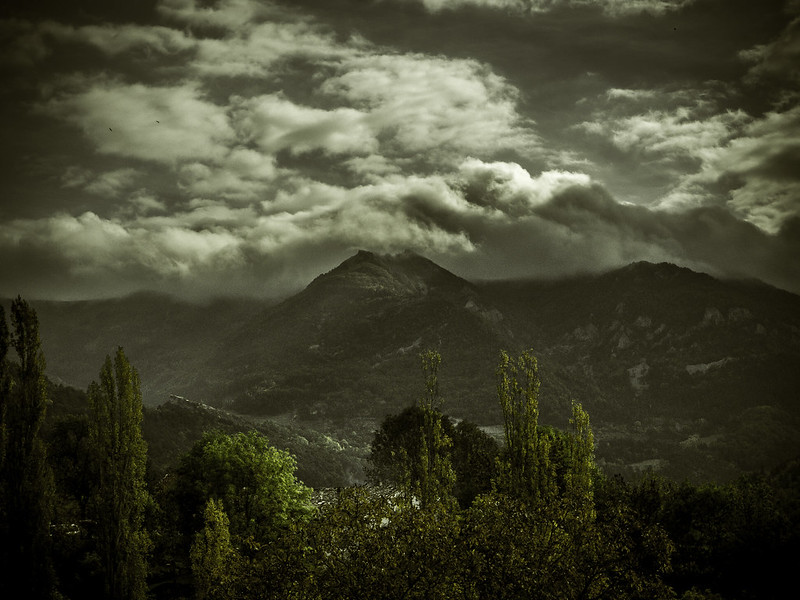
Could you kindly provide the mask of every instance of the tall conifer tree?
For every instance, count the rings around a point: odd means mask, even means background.
[[[3,470],[5,461],[5,448],[6,408],[8,401],[10,387],[10,383],[7,358],[9,343],[9,335],[6,321],[4,308],[0,305],[0,474]],[[0,520],[2,517],[5,505],[2,497],[3,489],[0,489]]]
[[[13,332],[10,337],[3,313],[0,329],[0,407],[2,449],[0,453],[2,500],[0,536],[2,546],[0,586],[7,586],[10,591],[25,590],[27,598],[47,598],[52,595],[54,580],[50,552],[49,528],[53,510],[53,476],[46,460],[46,448],[40,436],[40,429],[45,416],[47,402],[44,355],[41,350],[38,319],[35,312],[26,301],[18,297],[11,303],[11,319]],[[12,377],[6,355],[9,348],[9,338],[19,361],[16,377]]]
[[[145,486],[146,446],[141,434],[142,412],[142,400],[138,373],[130,364],[122,349],[118,348],[114,362],[108,356],[101,370],[99,383],[93,381],[88,390],[91,417],[89,434],[98,480],[92,503],[93,513],[97,528],[97,544],[104,575],[105,597],[111,600],[136,600],[146,597],[146,555],[150,543],[143,527],[144,512],[148,497]]]

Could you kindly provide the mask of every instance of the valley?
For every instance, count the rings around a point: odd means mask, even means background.
[[[542,423],[566,428],[571,399],[582,403],[592,419],[598,462],[606,471],[634,477],[651,469],[675,479],[727,481],[739,474],[769,468],[796,456],[800,445],[800,297],[754,282],[724,281],[669,264],[637,263],[609,273],[553,281],[469,282],[416,254],[382,255],[361,251],[282,302],[230,298],[198,306],[160,295],[142,294],[119,299],[84,302],[33,302],[40,318],[48,375],[54,382],[85,390],[105,356],[121,344],[140,373],[147,412],[145,434],[163,468],[214,422],[231,431],[257,426],[279,445],[294,452],[311,485],[358,481],[372,433],[384,417],[412,404],[424,389],[418,355],[423,349],[435,349],[444,357],[440,372],[445,414],[468,420],[492,431],[501,421],[493,373],[501,348],[514,354],[530,347],[538,359],[542,383],[540,406]]]

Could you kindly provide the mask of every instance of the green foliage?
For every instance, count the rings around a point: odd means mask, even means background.
[[[9,330],[5,324],[5,316],[1,313],[0,346],[0,431],[2,443],[0,454],[0,477],[2,492],[0,503],[0,569],[0,586],[7,586],[11,590],[27,589],[30,598],[46,598],[52,594],[54,581],[51,560],[50,526],[53,510],[53,476],[46,458],[46,448],[40,434],[45,415],[47,402],[44,358],[41,348],[38,320],[35,312],[26,301],[18,297],[11,304],[12,333],[10,337],[10,344],[15,350],[19,364],[13,377],[7,359],[9,344]]]
[[[420,354],[425,382],[425,391],[416,404],[406,409],[396,416],[387,417],[373,440],[370,461],[373,467],[368,476],[375,482],[381,481],[397,485],[405,493],[427,506],[432,502],[451,501],[456,477],[451,461],[453,428],[448,419],[440,411],[443,401],[439,390],[438,373],[441,357],[437,352],[429,350]]]
[[[89,437],[89,418],[85,415],[74,415],[59,419],[51,426],[47,436],[48,445],[48,459],[54,473],[57,494],[56,511],[56,522],[62,523],[87,520],[89,513],[89,502],[97,477]]]
[[[451,458],[456,475],[454,494],[462,507],[468,507],[478,495],[489,492],[492,485],[492,481],[496,475],[496,464],[500,449],[498,443],[489,435],[483,431],[475,424],[469,421],[460,421],[449,434],[454,443]]]
[[[540,383],[537,360],[527,350],[515,360],[502,350],[497,371],[497,393],[504,419],[505,444],[496,480],[498,490],[531,504],[546,503],[556,495],[556,481],[555,466],[550,459],[551,444],[548,437],[539,433],[538,422],[539,413],[538,398]]]
[[[633,485],[602,476],[594,465],[594,442],[587,412],[575,402],[568,432],[539,424],[539,377],[537,361],[527,352],[515,360],[503,352],[497,374],[498,399],[505,418],[506,446],[502,449],[473,423],[454,423],[441,413],[437,352],[421,354],[426,389],[416,404],[383,422],[372,443],[374,480],[398,484],[400,489],[360,487],[317,496],[318,508],[312,507],[310,490],[295,479],[295,457],[274,447],[259,433],[206,433],[181,460],[178,469],[163,479],[150,479],[161,506],[151,511],[163,569],[151,590],[160,598],[185,597],[191,590],[201,599],[456,598],[611,599],[743,599],[780,597],[790,583],[800,541],[799,466],[789,463],[777,477],[746,477],[726,486],[679,484],[652,477]],[[63,593],[76,598],[142,598],[145,594],[146,447],[141,438],[142,410],[138,376],[121,350],[101,368],[100,381],[89,386],[89,417],[63,414],[47,428],[48,462],[55,467],[59,507],[51,528]],[[22,581],[24,551],[11,558],[8,532],[45,514],[52,490],[39,429],[44,411],[43,364],[34,317],[22,303],[15,305],[16,351],[22,358],[17,369],[6,360],[11,343],[4,321],[0,325],[0,415],[2,486],[3,592]],[[54,591],[45,548],[25,539],[42,559],[31,597],[44,597]],[[15,476],[27,430],[22,422],[35,429],[28,459],[40,479]],[[14,502],[8,482],[28,487],[31,514]],[[9,573],[10,564],[21,567],[19,573]]]
[[[90,412],[89,429],[89,442],[97,484],[90,502],[92,516],[95,523],[97,547],[103,574],[106,598],[117,600],[134,600],[146,597],[146,555],[150,546],[150,541],[144,529],[144,511],[149,498],[145,485],[146,445],[141,435],[142,403],[138,373],[130,364],[122,349],[118,348],[113,363],[108,356],[100,372],[100,382],[91,382],[88,392]]]
[[[265,437],[255,432],[228,435],[217,432],[207,432],[181,460],[177,470],[174,491],[182,517],[182,526],[185,534],[190,535],[201,529],[204,507],[211,498],[223,501],[229,519],[232,538],[240,542],[250,539],[263,544],[271,540],[291,524],[308,520],[313,510],[309,502],[311,490],[299,482],[294,475],[296,464],[292,456],[271,446]]]
[[[394,415],[387,415],[374,435],[369,458],[370,468],[367,473],[368,479],[372,484],[403,486],[404,480],[419,481],[421,475],[410,469],[414,469],[421,465],[421,447],[423,438],[419,433],[426,427],[424,411],[418,405],[413,405]],[[462,506],[468,506],[478,494],[489,491],[496,471],[496,461],[499,451],[497,442],[472,422],[462,421],[454,426],[448,416],[439,414],[441,433],[452,441],[450,447],[441,449],[449,458],[455,477],[452,492]]]
[[[570,422],[572,429],[569,439],[569,450],[564,477],[564,496],[570,510],[588,520],[592,518],[593,508],[593,485],[597,472],[594,461],[594,438],[590,426],[589,417],[580,404],[573,402]]]
[[[224,510],[223,501],[212,499],[208,500],[204,512],[204,527],[197,534],[190,553],[192,572],[194,577],[197,600],[228,600],[236,597],[234,586],[241,569],[241,558],[231,544],[228,518]]]
[[[425,392],[419,401],[419,406],[430,411],[440,411],[443,403],[443,399],[440,393],[438,375],[439,368],[442,360],[440,354],[433,350],[426,350],[419,355],[422,362],[422,368],[425,379]]]
[[[446,599],[463,596],[460,548],[459,540],[460,528],[458,511],[441,503],[432,503],[426,507],[408,500],[402,495],[380,493],[371,488],[351,488],[340,491],[334,502],[323,508],[311,526],[312,554],[310,558],[313,574],[308,597],[329,598],[399,599],[403,598]]]
[[[674,543],[673,572],[666,580],[680,593],[703,590],[732,599],[781,597],[786,586],[790,583],[800,540],[797,516],[783,497],[777,484],[762,476],[746,476],[726,486],[678,484],[654,478],[640,485],[634,502],[642,504],[650,518],[658,520]]]
[[[425,381],[426,390],[418,405],[422,413],[422,425],[418,433],[420,450],[416,465],[412,463],[407,463],[406,489],[426,507],[436,502],[445,502],[451,499],[455,476],[450,459],[452,440],[445,432],[442,423],[444,419],[440,409],[443,403],[439,390],[438,373],[441,357],[437,352],[429,350],[420,355]]]

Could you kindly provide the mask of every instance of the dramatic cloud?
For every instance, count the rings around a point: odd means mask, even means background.
[[[480,7],[494,9],[510,10],[522,13],[533,13],[544,12],[563,7],[596,7],[613,16],[644,13],[659,14],[680,9],[696,0],[393,0],[395,1],[418,2],[424,5],[428,10],[436,12],[444,10],[453,10],[464,7]]]
[[[110,5],[97,15],[56,16],[43,8],[0,21],[0,68],[8,78],[2,95],[4,201],[0,208],[0,294],[78,298],[156,289],[194,298],[227,293],[279,296],[295,290],[360,247],[385,252],[414,249],[470,278],[550,276],[609,269],[637,260],[670,261],[719,275],[757,278],[800,293],[800,175],[800,110],[797,13],[791,6],[768,0],[755,21],[747,2],[732,2],[721,21],[709,0],[404,0],[320,2],[316,0],[163,0],[129,20]]]
[[[707,151],[702,171],[696,176],[689,178],[690,183],[725,183],[730,189],[729,203],[736,213],[767,231],[777,232],[788,218],[800,217],[800,172],[797,167],[800,163],[800,107],[795,107],[785,112],[766,114],[763,118],[750,123],[741,136],[720,147]]]
[[[285,149],[296,154],[318,149],[331,154],[358,154],[374,152],[377,148],[378,142],[362,112],[349,108],[325,110],[297,105],[277,95],[268,95],[248,99],[234,98],[234,127],[244,141],[256,144],[261,150],[273,154]]]
[[[692,96],[684,91],[669,94],[660,92],[682,103],[676,107],[667,109],[648,109],[643,113],[637,112],[660,93],[656,90],[633,90],[611,89],[606,93],[611,108],[597,111],[595,120],[581,123],[579,127],[589,133],[606,137],[619,150],[645,156],[649,159],[666,161],[680,157],[689,157],[700,160],[712,149],[724,144],[736,136],[751,118],[742,110],[730,110],[719,112],[704,98],[690,100],[688,104],[684,103]],[[621,112],[631,113],[624,116],[615,116]]]
[[[193,162],[182,165],[178,172],[179,188],[193,197],[217,198],[232,201],[249,203],[260,200],[269,189],[278,172],[275,163],[274,157],[255,150],[236,148],[218,164],[210,166],[200,162]]]
[[[800,22],[800,18],[796,15],[779,37],[770,43],[758,45],[740,52],[739,57],[752,66],[748,74],[748,81],[757,84],[773,78],[784,79],[791,83],[800,84]],[[800,11],[795,5],[795,13]],[[798,94],[795,88],[793,95]]]
[[[167,163],[196,158],[214,160],[224,157],[226,145],[235,137],[224,108],[204,100],[201,93],[194,84],[165,87],[150,87],[140,84],[127,84],[115,81],[102,80],[89,83],[87,89],[59,94],[42,104],[39,109],[45,114],[59,118],[78,126],[99,153]]]
[[[377,131],[388,135],[389,151],[407,155],[424,152],[427,157],[446,160],[453,151],[459,156],[477,152],[488,153],[514,148],[522,152],[536,151],[537,138],[516,110],[518,91],[477,61],[434,58],[417,55],[369,55],[354,58],[342,64],[345,73],[329,79],[322,84],[321,91],[369,110],[369,124]]]
[[[125,189],[130,189],[141,175],[136,169],[126,168],[95,174],[88,170],[77,168],[71,168],[64,173],[63,184],[66,188],[77,187],[96,195],[108,198],[118,198]]]

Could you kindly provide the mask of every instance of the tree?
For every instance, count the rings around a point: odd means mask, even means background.
[[[440,412],[443,401],[439,391],[438,373],[441,357],[438,352],[429,350],[420,354],[425,382],[425,390],[416,403],[394,416],[387,417],[373,439],[370,458],[372,465],[369,479],[398,485],[402,491],[426,506],[434,502],[452,499],[453,488],[456,477],[451,464],[452,442],[451,435],[453,428],[448,418]]]
[[[46,598],[52,594],[54,581],[50,555],[50,523],[52,518],[53,478],[46,459],[46,449],[39,433],[45,416],[47,403],[44,355],[41,350],[38,319],[35,312],[27,302],[18,297],[11,303],[11,318],[13,330],[10,340],[19,362],[15,377],[11,377],[7,356],[9,336],[3,313],[0,334],[0,416],[2,420],[2,449],[0,455],[2,474],[2,512],[3,522],[0,531],[3,571],[0,575],[0,586],[8,586],[10,590],[26,589],[30,598]]]
[[[464,529],[471,571],[476,574],[475,587],[478,597],[563,598],[667,598],[672,594],[660,577],[668,570],[671,547],[663,529],[638,522],[624,504],[605,501],[603,519],[598,520],[594,493],[598,475],[594,461],[594,444],[588,415],[578,403],[573,402],[570,433],[539,425],[539,379],[537,360],[527,351],[514,360],[503,351],[497,373],[498,398],[504,415],[506,445],[501,455],[493,492],[477,498],[467,512]]]
[[[5,461],[6,433],[6,409],[8,401],[10,388],[10,377],[7,358],[9,343],[9,333],[5,315],[5,311],[2,305],[0,305],[0,474],[2,472]],[[0,518],[2,518],[4,507],[2,496],[2,490],[0,490]]]
[[[227,554],[230,565],[230,573],[221,580],[214,575],[195,577],[199,592],[215,598],[233,597],[254,598],[293,598],[295,590],[303,580],[305,547],[301,528],[314,515],[314,506],[310,503],[311,490],[295,478],[296,461],[289,453],[272,447],[264,436],[255,431],[230,435],[215,430],[204,434],[180,460],[170,495],[177,509],[178,529],[183,539],[182,550],[188,553],[196,574],[202,561],[219,563],[225,546],[235,547],[236,552]],[[194,540],[193,550],[188,549],[189,540]]]
[[[481,430],[476,424],[469,421],[463,420],[458,423],[449,434],[453,443],[452,461],[454,470],[456,474],[454,493],[461,506],[465,508],[469,506],[476,497],[491,490],[492,482],[496,474],[496,463],[500,449],[496,440],[488,434]]]
[[[122,348],[118,348],[113,363],[108,355],[99,375],[100,381],[91,383],[88,390],[90,414],[89,439],[97,482],[91,502],[93,519],[95,523],[97,548],[103,571],[105,597],[114,600],[135,600],[145,597],[147,568],[146,557],[150,544],[144,528],[144,514],[149,498],[145,485],[146,455],[147,449],[141,433],[142,413],[142,400],[138,373],[130,364]]]
[[[231,543],[229,528],[229,520],[224,510],[223,501],[212,499],[208,500],[204,512],[204,528],[196,535],[190,554],[192,571],[195,582],[195,589],[198,600],[222,600],[236,598],[234,585],[237,581],[237,577],[241,560]]]
[[[538,426],[539,409],[538,402],[540,383],[537,360],[527,350],[515,360],[502,350],[497,371],[497,392],[504,419],[505,446],[497,478],[498,489],[516,498],[535,505],[547,504],[556,494],[556,478],[555,467],[550,458],[551,446],[549,437],[541,433]]]
[[[568,463],[564,478],[564,495],[569,511],[577,518],[580,523],[587,523],[594,519],[594,509],[593,486],[597,471],[594,460],[594,438],[590,427],[588,414],[579,403],[572,401],[572,416],[570,420],[572,431],[569,437],[569,446]]]
[[[446,599],[463,597],[461,581],[465,559],[461,556],[459,515],[458,508],[439,502],[424,507],[410,501],[408,496],[371,488],[355,487],[341,490],[335,499],[321,508],[319,515],[310,525],[313,577],[309,578],[310,592],[302,597],[321,598],[406,599]]]
[[[311,490],[295,478],[296,461],[289,453],[272,447],[265,437],[256,432],[229,435],[215,431],[206,433],[181,460],[177,470],[174,492],[182,518],[182,528],[185,535],[191,536],[203,526],[202,519],[205,506],[209,499],[221,500],[226,508],[232,538],[238,543],[250,539],[259,543],[268,543],[292,522],[308,520],[313,510],[310,500]]]
[[[439,391],[438,373],[441,357],[437,351],[429,350],[420,354],[425,381],[425,392],[418,403],[423,419],[422,426],[419,430],[420,450],[417,465],[408,465],[409,474],[416,473],[413,480],[410,475],[407,486],[413,495],[417,497],[423,507],[452,498],[452,492],[455,481],[455,476],[450,459],[452,440],[445,432],[442,423],[444,419],[441,410],[443,399]]]

